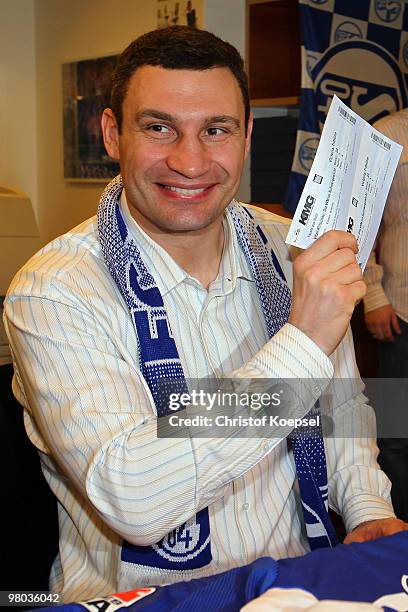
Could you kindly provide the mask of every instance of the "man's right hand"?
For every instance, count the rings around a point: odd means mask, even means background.
[[[373,310],[365,314],[365,320],[368,330],[373,337],[378,340],[390,342],[394,341],[393,331],[397,334],[401,334],[401,331],[397,316],[391,304],[386,305]]]
[[[289,318],[289,322],[305,333],[311,339],[329,356],[341,341],[346,332],[355,306],[365,295],[366,287],[360,268],[356,261],[357,243],[354,235],[343,231],[332,230],[322,235],[314,244],[297,257],[294,264],[294,276],[292,308]]]

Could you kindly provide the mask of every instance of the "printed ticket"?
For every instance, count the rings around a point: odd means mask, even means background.
[[[380,224],[386,200],[403,147],[379,132],[344,104],[338,97],[334,96],[328,113],[314,160],[287,236],[286,243],[302,248],[307,248],[322,234],[331,229],[338,229],[351,232],[356,236],[359,249],[356,262],[364,269],[373,246]]]

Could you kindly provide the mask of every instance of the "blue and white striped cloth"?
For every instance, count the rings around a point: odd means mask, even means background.
[[[300,101],[300,113],[296,145],[284,208],[293,213],[295,210],[316,152],[324,122],[334,94],[368,122],[372,123],[384,116],[408,106],[408,3],[400,0],[299,0],[302,47],[302,79]]]

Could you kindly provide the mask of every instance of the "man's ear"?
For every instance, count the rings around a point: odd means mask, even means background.
[[[119,132],[115,116],[113,112],[110,108],[106,108],[103,112],[101,120],[101,125],[104,143],[107,152],[110,157],[116,160],[119,160]]]
[[[248,156],[250,151],[251,141],[251,137],[253,126],[253,117],[252,113],[250,113],[248,121],[247,131],[245,139],[245,154],[244,158],[247,159]]]

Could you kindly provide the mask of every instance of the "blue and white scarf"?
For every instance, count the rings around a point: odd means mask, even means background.
[[[119,203],[123,186],[120,175],[111,181],[102,194],[98,211],[98,226],[99,238],[105,262],[127,305],[138,337],[140,367],[153,396],[159,417],[170,413],[163,381],[179,381],[178,391],[187,390],[184,372],[172,333],[162,297],[151,272],[146,268],[139,250],[126,225]],[[229,208],[240,247],[244,253],[255,281],[269,336],[273,336],[287,321],[291,305],[291,294],[280,265],[268,242],[267,238],[260,226],[256,225],[249,210],[240,205],[232,204]],[[308,537],[312,549],[324,546],[332,546],[338,543],[327,510],[327,475],[323,441],[321,431],[313,439],[304,430],[292,438],[292,443]],[[205,566],[212,561],[208,508],[205,508],[189,521],[175,529],[153,546],[137,546],[124,542],[122,549],[122,561],[169,570],[189,570]]]

